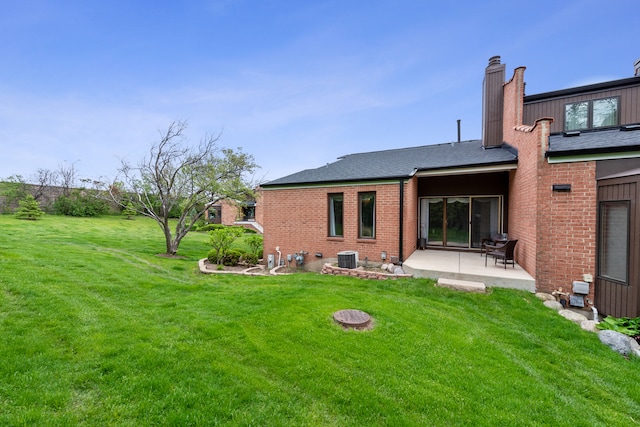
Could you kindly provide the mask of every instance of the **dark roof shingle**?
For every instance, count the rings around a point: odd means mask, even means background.
[[[574,134],[574,136],[565,136],[565,134],[557,134],[549,136],[549,148],[546,155],[550,157],[566,155],[628,151],[632,151],[640,150],[640,130],[626,130],[622,127],[612,129],[592,131],[587,131]]]
[[[451,143],[351,154],[340,157],[337,161],[315,169],[304,170],[263,184],[265,186],[318,183],[345,181],[374,180],[408,177],[417,171],[489,165],[517,162],[517,156],[505,148],[483,149],[480,139],[455,143]]]

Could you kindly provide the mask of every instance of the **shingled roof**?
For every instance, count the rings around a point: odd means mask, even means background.
[[[376,180],[411,177],[415,172],[442,169],[451,169],[465,167],[477,167],[493,165],[517,163],[517,156],[511,151],[503,147],[483,149],[481,140],[474,140],[451,143],[351,154],[339,157],[337,161],[318,168],[305,170],[265,183],[263,187],[299,184],[310,184]]]
[[[577,155],[607,153],[627,151],[636,151],[640,150],[640,125],[628,125],[613,129],[575,132],[570,132],[559,134],[554,134],[549,137],[549,148],[546,154],[549,157],[558,157],[570,155]]]

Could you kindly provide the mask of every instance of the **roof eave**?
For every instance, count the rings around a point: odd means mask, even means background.
[[[604,147],[592,148],[584,149],[562,150],[555,151],[549,150],[544,153],[546,158],[586,155],[614,153],[627,152],[640,152],[640,143],[635,145],[626,146]]]
[[[410,179],[416,171],[412,171],[409,175],[402,175],[382,177],[370,177],[346,179],[325,180],[319,181],[302,181],[270,184],[269,182],[262,185],[263,188],[270,188],[274,189],[279,188],[305,186],[327,186],[354,185],[362,183],[380,183]]]
[[[517,169],[518,160],[516,159],[512,160],[480,164],[452,166],[445,168],[427,168],[416,170],[418,171],[414,174],[419,177],[434,176],[459,175],[466,174],[487,173],[508,171]]]
[[[536,102],[553,98],[559,98],[571,96],[578,94],[590,92],[596,92],[616,88],[620,88],[628,86],[632,86],[640,84],[640,76],[635,76],[633,77],[588,85],[587,85],[542,93],[530,95],[524,97],[524,103]]]

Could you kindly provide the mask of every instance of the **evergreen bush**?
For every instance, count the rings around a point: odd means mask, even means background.
[[[19,207],[15,214],[16,218],[21,219],[32,220],[36,220],[41,217],[44,213],[40,207],[39,202],[35,200],[34,195],[28,194],[24,199],[19,201]]]

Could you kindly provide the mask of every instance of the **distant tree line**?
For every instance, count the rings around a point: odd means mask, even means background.
[[[138,215],[146,216],[156,221],[163,231],[166,245],[166,254],[175,255],[182,239],[201,222],[205,221],[205,212],[221,200],[242,200],[253,196],[253,185],[247,177],[258,167],[251,155],[243,152],[241,148],[234,149],[222,148],[216,146],[221,134],[205,135],[198,144],[190,144],[185,134],[187,123],[183,121],[174,121],[164,130],[159,131],[160,140],[152,146],[147,156],[134,164],[122,159],[117,179],[110,183],[78,178],[75,165],[60,165],[57,170],[38,169],[29,179],[30,183],[21,175],[13,175],[0,182],[0,212],[6,213],[15,212],[20,208],[31,219],[36,208],[55,214],[88,217],[112,213],[119,213],[128,218]]]
[[[61,164],[57,170],[39,169],[31,176],[27,178],[21,175],[13,175],[6,178],[0,183],[0,213],[13,213],[19,208],[20,202],[31,196],[44,212],[64,215],[89,217],[118,212],[117,204],[108,201],[104,191],[100,190],[100,182],[78,178],[76,169],[74,165]]]

